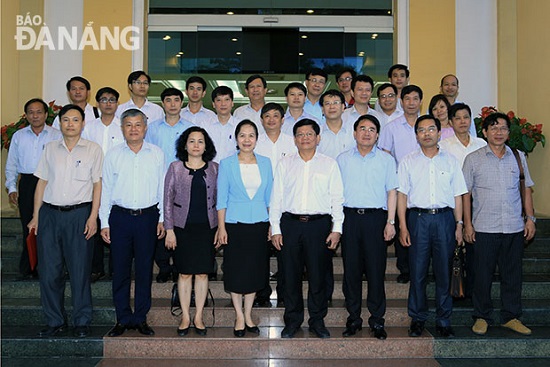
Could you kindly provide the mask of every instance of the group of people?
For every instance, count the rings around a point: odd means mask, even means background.
[[[375,81],[348,68],[336,74],[337,89],[324,90],[329,76],[320,68],[307,72],[304,83],[290,82],[284,90],[288,107],[266,102],[267,82],[260,74],[248,77],[245,87],[250,103],[233,110],[233,90],[221,85],[210,92],[215,113],[202,106],[208,84],[198,75],[186,80],[187,107],[181,90],[167,87],[161,94],[162,108],[146,99],[152,78],[143,71],[132,72],[127,79],[131,100],[119,105],[119,92],[107,86],[96,92],[97,108],[87,103],[91,83],[79,76],[66,82],[71,103],[62,108],[52,127],[45,125],[48,107],[41,99],[32,99],[24,105],[30,126],[14,134],[5,170],[10,200],[19,207],[23,229],[36,232],[41,299],[47,325],[38,335],[45,337],[59,334],[68,328],[63,299],[66,267],[71,283],[74,336],[88,337],[92,315],[91,283],[103,277],[103,245],[110,245],[110,270],[117,323],[107,335],[116,337],[133,328],[145,335],[155,335],[146,318],[150,309],[154,260],[160,269],[156,282],[177,281],[182,315],[176,334],[186,336],[192,327],[199,336],[208,334],[202,317],[208,289],[209,274],[216,271],[215,250],[223,247],[224,288],[230,293],[235,312],[234,336],[261,333],[252,316],[252,306],[267,305],[271,295],[269,264],[271,245],[277,250],[277,304],[284,309],[283,338],[293,338],[304,321],[302,278],[305,272],[309,284],[307,300],[309,331],[321,338],[331,337],[324,323],[333,292],[332,256],[341,244],[344,269],[343,288],[348,316],[343,336],[348,338],[361,330],[362,280],[365,274],[368,284],[368,325],[375,338],[387,339],[385,324],[386,298],[384,284],[388,243],[395,242],[399,283],[410,283],[408,302],[411,337],[421,336],[429,313],[426,292],[428,269],[431,260],[436,286],[436,332],[445,338],[455,335],[451,327],[450,265],[455,243],[466,241],[471,262],[469,291],[474,303],[474,334],[485,334],[493,320],[490,288],[497,263],[501,273],[502,325],[525,335],[532,331],[521,323],[521,263],[523,240],[535,236],[535,221],[530,178],[525,157],[506,146],[510,125],[507,115],[495,113],[485,119],[482,128],[486,141],[476,137],[469,106],[457,101],[458,79],[453,74],[442,77],[440,94],[432,98],[427,115],[419,115],[424,91],[409,82],[409,69],[398,63],[388,70],[389,82],[378,86],[375,108],[369,107]],[[25,245],[20,268],[23,277],[37,277],[30,269]],[[133,308],[129,296],[134,262],[135,291]],[[524,201],[520,194],[520,170],[525,178]],[[191,317],[191,291],[195,292],[196,313]]]

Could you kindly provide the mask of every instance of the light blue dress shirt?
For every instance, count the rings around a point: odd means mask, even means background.
[[[414,127],[409,125],[405,117],[402,116],[389,123],[381,130],[378,142],[378,147],[389,152],[396,160],[398,165],[404,157],[419,148],[414,129]]]
[[[191,126],[195,126],[191,122],[181,119],[174,126],[170,126],[163,118],[148,125],[145,141],[153,144],[161,148],[165,156],[164,164],[165,162],[164,171],[165,173],[168,169],[170,163],[177,160],[176,155],[176,142],[180,135]]]
[[[314,105],[307,97],[304,106],[304,108],[305,112],[309,113],[309,114],[314,116],[318,122],[324,122],[325,118],[322,111],[322,108],[318,100]]]

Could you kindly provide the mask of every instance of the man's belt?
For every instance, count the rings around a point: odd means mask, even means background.
[[[116,205],[112,205],[112,210],[120,211],[129,214],[133,216],[138,216],[144,214],[145,214],[158,210],[157,205],[158,207],[158,203],[149,207],[140,209],[132,209],[126,208]]]
[[[84,207],[91,205],[91,202],[86,202],[74,205],[60,206],[55,205],[45,202],[43,204],[52,209],[65,212]]]
[[[315,214],[311,215],[305,214],[295,214],[287,212],[283,213],[283,215],[284,216],[291,219],[302,222],[309,222],[317,220],[326,218],[330,218],[330,214]]]
[[[433,208],[429,209],[419,208],[413,207],[415,208],[410,208],[409,210],[425,214],[431,214],[433,215],[443,213],[450,211],[454,210],[453,209],[449,207],[439,208]]]

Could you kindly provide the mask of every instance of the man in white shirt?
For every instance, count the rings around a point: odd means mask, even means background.
[[[305,76],[305,84],[307,88],[307,96],[304,107],[304,110],[315,117],[316,121],[320,122],[324,122],[324,117],[322,113],[322,109],[319,103],[319,99],[325,88],[328,78],[328,74],[324,70],[317,68],[312,68]]]
[[[214,108],[216,111],[216,119],[205,122],[202,126],[207,132],[213,141],[216,149],[216,155],[212,161],[218,163],[223,159],[235,153],[236,149],[235,129],[237,124],[232,112],[234,95],[232,89],[226,86],[218,86],[213,90],[211,95]]]
[[[397,94],[397,88],[393,84],[389,83],[385,83],[380,86],[377,91],[377,95],[381,110],[380,117],[380,124],[382,129],[389,123],[403,115],[403,111],[397,110],[397,106],[399,98]]]
[[[401,102],[401,92],[403,88],[409,85],[410,77],[410,72],[407,66],[402,64],[394,64],[389,68],[387,75],[389,82],[395,86],[396,86],[398,99],[396,109],[402,112],[403,108]],[[376,101],[375,108],[376,111],[381,113],[382,111],[380,106],[379,101]]]
[[[320,128],[314,120],[305,119],[298,121],[294,127],[295,143],[299,152],[285,157],[278,164],[275,174],[269,214],[272,231],[272,242],[275,248],[281,251],[283,262],[282,270],[285,281],[284,297],[285,311],[284,318],[285,326],[281,334],[281,338],[293,338],[304,319],[304,309],[302,289],[302,273],[305,265],[307,271],[309,286],[308,296],[309,330],[319,338],[327,338],[331,336],[324,324],[324,318],[327,314],[326,283],[325,273],[331,253],[338,245],[342,230],[343,216],[343,185],[339,169],[335,160],[318,152],[316,148],[320,139]]]
[[[125,110],[121,117],[122,130],[126,142],[111,149],[106,156],[103,170],[104,186],[100,209],[101,233],[103,240],[111,245],[113,264],[113,300],[115,307],[117,322],[107,335],[114,337],[121,335],[126,329],[135,328],[143,335],[154,336],[154,331],[147,323],[147,314],[151,306],[151,287],[156,240],[164,237],[163,216],[164,166],[164,154],[160,148],[144,141],[147,128],[146,115],[138,109]],[[132,261],[135,261],[135,285],[134,310],[130,304],[130,289],[132,281]]]
[[[100,116],[100,112],[97,108],[92,106],[87,102],[89,97],[91,86],[88,80],[80,76],[74,76],[66,82],[66,87],[69,99],[71,103],[80,107],[84,111],[85,115],[85,123],[91,121],[92,121]],[[59,119],[60,118],[56,117],[51,126],[59,130],[60,128]]]
[[[345,110],[345,97],[339,90],[331,89],[322,94],[320,98],[320,102],[325,119],[325,123],[321,127],[321,136],[318,148],[319,152],[324,154],[334,159],[341,153],[355,146],[355,141],[353,137],[353,122],[350,126],[343,121],[345,113],[355,107]]]
[[[261,123],[261,110],[265,103],[265,97],[267,93],[267,82],[261,75],[255,74],[248,77],[245,83],[245,89],[250,102],[249,104],[238,107],[234,112],[234,116],[237,121],[237,123],[243,120],[248,119],[254,122],[258,129],[259,134],[263,133],[263,127]]]
[[[352,80],[351,87],[352,93],[354,97],[354,104],[351,108],[346,109],[342,117],[346,126],[353,132],[353,125],[361,115],[370,115],[374,116],[379,120],[381,119],[380,114],[369,106],[370,101],[374,87],[374,81],[370,76],[364,75],[358,75]]]
[[[185,90],[188,100],[187,106],[182,109],[180,115],[182,119],[189,121],[195,125],[203,127],[207,123],[216,120],[216,114],[203,106],[203,98],[205,97],[207,89],[207,83],[202,77],[196,76],[189,77],[186,82],[186,90]]]
[[[427,115],[418,118],[415,124],[415,132],[421,148],[409,154],[400,163],[398,169],[398,215],[400,223],[400,231],[399,238],[402,245],[409,248],[410,286],[408,301],[408,313],[412,320],[408,333],[412,337],[421,337],[429,312],[426,291],[428,270],[431,258],[435,280],[436,294],[436,332],[442,337],[453,337],[454,333],[451,327],[451,318],[453,301],[449,292],[450,286],[451,261],[456,242],[461,243],[463,227],[462,195],[467,192],[466,183],[457,159],[437,146],[441,133],[441,124],[437,118]]]
[[[287,85],[284,90],[287,106],[287,110],[284,116],[284,123],[282,128],[282,132],[292,137],[293,137],[293,128],[296,122],[306,118],[311,119],[319,123],[316,117],[308,113],[303,109],[306,101],[307,91],[306,87],[302,83],[292,82]]]
[[[120,118],[122,113],[127,109],[136,108],[142,111],[147,117],[149,123],[164,118],[164,112],[161,107],[149,101],[147,97],[151,82],[150,76],[140,69],[129,74],[127,82],[131,97],[129,101],[122,104],[117,108],[116,116]]]
[[[82,138],[95,142],[101,146],[104,156],[109,149],[118,144],[124,142],[124,139],[121,128],[120,121],[115,115],[118,105],[119,93],[114,89],[110,87],[103,87],[97,91],[95,98],[101,113],[100,117],[92,121],[88,122],[82,134]],[[101,279],[105,276],[104,261],[104,248],[106,245],[98,232],[94,237],[95,243],[92,265],[91,282],[93,283]],[[110,256],[109,265],[109,274],[112,274],[112,262]]]
[[[440,93],[444,95],[447,99],[451,105],[458,103],[457,98],[459,91],[459,82],[457,77],[453,74],[448,74],[443,76],[441,80],[440,87]]]
[[[34,98],[25,103],[24,110],[29,126],[17,131],[13,134],[8,152],[5,171],[6,179],[5,185],[8,191],[10,203],[18,206],[23,232],[22,251],[19,266],[19,270],[23,279],[34,278],[38,276],[36,269],[32,270],[30,264],[26,241],[29,232],[27,225],[32,218],[35,191],[38,178],[33,175],[46,144],[51,141],[61,139],[61,132],[45,124],[48,113],[48,106],[42,99]]]

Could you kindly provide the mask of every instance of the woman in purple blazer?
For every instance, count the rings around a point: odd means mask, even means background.
[[[212,141],[205,130],[199,127],[193,126],[184,131],[176,141],[176,153],[178,160],[170,164],[165,180],[164,201],[164,225],[167,232],[165,242],[167,249],[175,249],[174,258],[176,268],[179,273],[178,286],[179,297],[182,310],[182,318],[177,331],[179,336],[187,335],[191,326],[190,305],[193,275],[195,277],[194,287],[195,291],[196,313],[193,320],[196,333],[200,335],[206,335],[206,328],[203,321],[203,310],[207,295],[208,285],[208,275],[214,267],[215,243],[218,222],[216,206],[217,196],[217,182],[218,164],[212,161],[216,154],[216,150]]]

